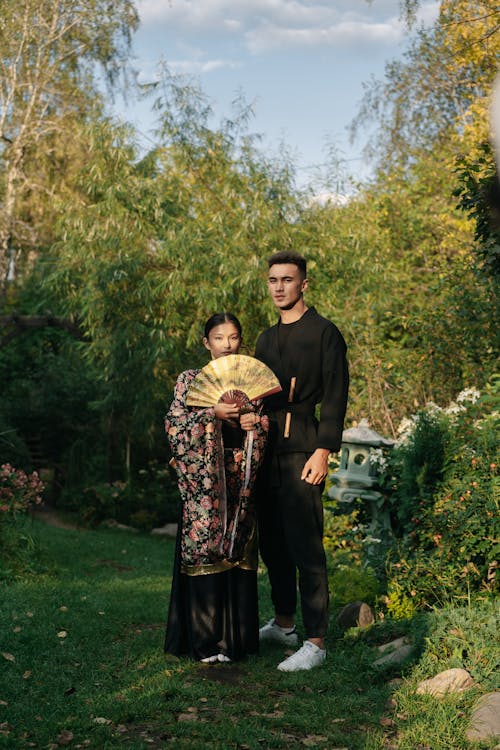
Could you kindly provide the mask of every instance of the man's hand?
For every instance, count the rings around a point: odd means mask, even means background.
[[[306,462],[302,471],[301,479],[312,485],[318,485],[322,483],[326,477],[328,472],[328,461],[329,451],[326,449],[318,448],[315,451]]]

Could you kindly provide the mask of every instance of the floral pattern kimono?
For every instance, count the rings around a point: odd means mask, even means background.
[[[165,419],[165,426],[176,469],[182,501],[181,571],[191,576],[226,570],[236,565],[249,569],[257,568],[256,514],[252,491],[258,469],[262,461],[268,427],[267,417],[263,416],[253,431],[244,432],[242,447],[224,448],[222,422],[216,419],[213,408],[187,407],[185,401],[189,386],[200,370],[189,370],[180,374],[175,387],[174,398]]]

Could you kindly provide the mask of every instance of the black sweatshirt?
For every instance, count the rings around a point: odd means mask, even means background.
[[[314,307],[310,307],[298,321],[288,324],[278,323],[262,333],[257,342],[255,356],[273,370],[279,380],[283,390],[279,393],[265,399],[264,409],[270,416],[274,446],[277,453],[301,452],[312,452],[317,448],[324,448],[334,452],[340,449],[348,392],[349,379],[345,342],[338,328],[331,322],[319,315]],[[296,376],[295,394],[292,404],[288,403],[290,380]],[[291,412],[290,437],[284,438],[285,420],[287,411]],[[317,403],[321,403],[319,424],[314,415]]]

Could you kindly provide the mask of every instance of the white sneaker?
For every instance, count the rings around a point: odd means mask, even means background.
[[[293,654],[278,665],[277,670],[290,672],[311,669],[324,663],[326,659],[326,650],[318,647],[310,641],[306,640],[300,649]]]
[[[260,643],[268,642],[272,642],[287,646],[296,646],[298,639],[295,626],[292,628],[283,628],[276,624],[274,619],[271,619],[267,624],[260,628],[259,633],[259,639]]]

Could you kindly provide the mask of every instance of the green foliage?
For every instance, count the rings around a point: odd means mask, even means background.
[[[387,472],[390,476],[395,475],[389,498],[395,529],[398,533],[408,533],[420,523],[420,515],[432,501],[435,492],[444,475],[446,450],[449,439],[449,421],[437,410],[429,407],[416,414],[413,420],[412,430],[403,442],[390,453]]]
[[[420,627],[417,640],[420,656],[418,663],[412,667],[392,696],[392,730],[397,733],[397,745],[402,750],[413,750],[419,747],[427,747],[445,750],[466,750],[472,745],[465,735],[472,711],[481,693],[495,691],[498,687],[499,652],[498,647],[498,603],[491,602],[468,607],[448,607],[419,617]],[[442,699],[416,693],[416,688],[421,681],[453,667],[464,668],[471,674],[475,683],[474,687],[463,692],[449,695]],[[498,740],[492,737],[477,746],[491,749],[496,746]],[[370,744],[370,748],[379,750],[388,744],[378,743]]]
[[[500,667],[500,653],[498,647],[498,619],[500,611],[498,602],[491,601],[477,604],[474,608],[468,607],[445,608],[434,612],[429,616],[425,651],[419,666],[419,672],[435,673],[436,665],[443,669],[457,667],[466,669],[485,692],[499,688],[497,680]]]
[[[361,503],[355,504],[354,508],[347,512],[341,508],[339,502],[328,499],[325,503],[324,530],[324,545],[326,553],[330,596],[332,607],[340,607],[355,601],[363,601],[374,605],[382,587],[376,570],[371,567],[372,558],[369,553],[367,542],[369,538],[366,527],[358,521],[363,512]]]
[[[413,599],[417,608],[494,596],[498,592],[499,582],[497,572],[500,549],[500,485],[498,477],[499,380],[494,378],[482,399],[464,409],[465,404],[459,402],[449,429],[454,438],[448,440],[443,466],[443,475],[434,487],[431,497],[419,503],[418,511],[412,519],[413,527],[394,550],[388,561],[389,596],[392,592],[401,600]]]
[[[98,526],[101,522],[111,519],[144,531],[149,531],[153,528],[178,521],[180,499],[176,482],[167,466],[154,459],[143,469],[139,469],[127,483],[121,481],[103,482],[96,479],[82,483],[76,491],[74,486],[66,494],[64,507],[76,511],[81,519],[92,526]]]
[[[0,380],[3,385],[4,398],[0,406],[0,419],[6,426],[6,440],[12,435],[17,438],[17,445],[22,441],[24,462],[21,466],[25,469],[35,465],[39,468],[51,467],[56,470],[55,485],[52,489],[56,494],[67,481],[74,483],[89,469],[89,455],[98,455],[106,451],[99,415],[93,405],[99,394],[95,373],[84,361],[81,348],[63,332],[48,328],[17,339],[8,347],[0,351]],[[10,450],[14,450],[16,444],[12,444]]]
[[[98,112],[103,103],[99,91],[99,74],[104,74],[111,87],[125,70],[130,50],[131,35],[138,23],[138,15],[131,0],[118,0],[112,4],[104,0],[61,1],[56,3],[36,0],[3,0],[0,22],[0,58],[3,62],[0,80],[0,192],[3,207],[0,223],[0,291],[5,292],[11,247],[14,251],[15,273],[27,276],[31,270],[33,257],[28,251],[38,254],[52,235],[51,228],[62,193],[72,190],[71,178],[75,164],[84,163],[84,149],[80,150],[81,123]]]
[[[478,245],[478,252],[484,271],[493,276],[499,277],[500,273],[500,197],[499,174],[496,168],[491,147],[487,141],[481,145],[478,156],[474,159],[463,157],[458,161],[457,170],[459,181],[459,185],[453,193],[460,198],[459,207],[475,221],[475,239]]]
[[[380,584],[374,572],[371,568],[344,564],[339,564],[333,567],[331,562],[328,576],[331,607],[341,607],[352,602],[359,601],[374,605],[380,592]]]

